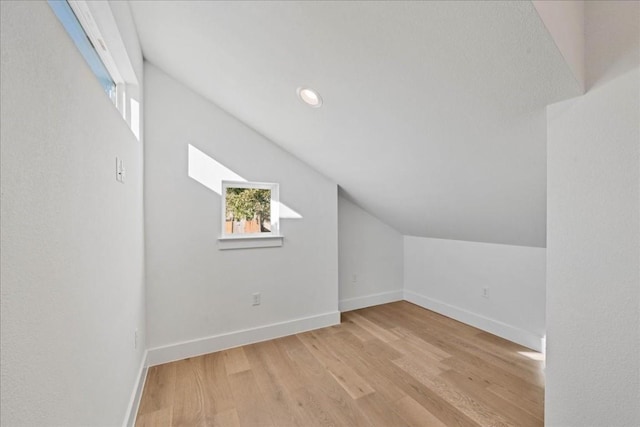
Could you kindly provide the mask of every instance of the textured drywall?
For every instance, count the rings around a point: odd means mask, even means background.
[[[640,425],[640,207],[640,71],[638,67],[640,4],[636,2],[587,2],[586,11],[588,74],[599,73],[598,84],[581,97],[548,107],[548,250],[546,391],[545,420],[549,427],[627,427]],[[623,40],[636,39],[632,51],[625,51],[617,42],[624,33]],[[635,57],[636,68],[621,74],[618,66]],[[603,53],[612,69],[603,68]],[[611,52],[625,53],[620,57],[610,57]],[[610,38],[606,27],[616,36]],[[588,70],[593,63],[596,70]]]
[[[640,74],[636,70],[588,93],[584,97],[549,107],[549,251],[547,369],[547,424],[551,426],[634,426],[640,423],[638,415],[640,364],[639,327],[639,225],[638,178],[639,160],[638,103]]]
[[[184,86],[153,65],[145,62],[146,147],[145,152],[145,220],[146,232],[148,343],[151,348],[179,343],[329,313],[338,313],[338,293],[337,186],[230,115]],[[280,200],[301,215],[301,219],[282,219],[280,226],[284,239],[283,247],[234,250],[219,250],[217,239],[221,234],[220,195],[188,175],[189,144],[247,180],[280,183]],[[261,305],[252,307],[252,295],[255,291],[261,293]]]
[[[638,67],[640,51],[640,1],[600,1],[590,0],[585,2],[585,58],[588,89],[596,87],[600,84],[605,84],[612,79]]]
[[[406,235],[544,247],[546,235],[546,128],[545,105],[583,93],[530,1],[380,1],[192,2],[140,1],[131,3],[146,58],[340,185],[358,205]],[[296,96],[297,86],[313,86],[325,100],[321,109],[309,109]]]
[[[495,334],[541,351],[541,342],[545,332],[545,248],[539,248],[480,243],[404,236],[405,290],[406,299]],[[483,297],[483,288],[488,288],[488,298]]]
[[[106,96],[97,80],[46,2],[4,2],[0,2],[1,83],[1,272],[1,398],[0,423],[4,426],[115,426],[123,423],[143,357],[145,320],[144,305],[142,183],[142,147]],[[115,181],[115,156],[124,160],[127,171],[126,184]],[[137,328],[140,334],[138,348],[134,349],[134,332]]]
[[[403,275],[403,238],[401,234],[360,208],[343,195],[339,193],[338,204],[339,277],[340,282],[339,293],[341,310],[359,308],[379,303],[402,299]]]
[[[586,77],[584,58],[584,0],[556,0],[552,1],[542,0],[532,0],[533,5],[553,38],[557,47],[561,53],[579,85],[584,89]]]

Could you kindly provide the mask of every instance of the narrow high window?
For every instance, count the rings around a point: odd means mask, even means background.
[[[92,71],[97,78],[101,86],[113,103],[117,106],[117,86],[113,78],[104,64],[94,44],[81,23],[68,1],[64,0],[49,0],[49,4],[56,15],[79,50]],[[100,39],[95,42],[101,43]],[[101,49],[106,49],[103,45]]]
[[[109,2],[93,2],[85,0],[47,0],[50,7],[77,48],[109,99],[139,141],[140,135],[142,115],[140,100],[140,89],[137,77],[131,63]]]

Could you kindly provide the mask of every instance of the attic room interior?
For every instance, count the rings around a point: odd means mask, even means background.
[[[176,1],[4,0],[0,2],[0,207],[1,426],[487,426],[640,427],[640,27],[640,1]]]

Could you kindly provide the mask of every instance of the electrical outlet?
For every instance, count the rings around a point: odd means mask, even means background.
[[[252,294],[252,305],[255,306],[260,305],[261,303],[261,294],[259,293],[256,293]]]
[[[357,274],[353,274],[352,277],[352,283],[355,283],[353,284],[357,283],[358,279],[358,278]]]
[[[138,347],[138,329],[135,329],[134,334],[134,349],[137,349]]]
[[[484,287],[482,290],[482,297],[487,298],[488,300],[489,296],[489,289],[488,287]]]

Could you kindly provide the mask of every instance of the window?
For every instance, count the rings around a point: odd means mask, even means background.
[[[282,237],[279,232],[279,184],[248,182],[222,181],[222,189],[221,236],[220,241],[222,249],[232,249],[252,247],[282,246]]]
[[[140,131],[141,107],[138,101],[140,93],[139,85],[115,19],[108,2],[92,2],[84,0],[48,0],[49,5],[80,52],[102,88],[138,140],[140,139]]]
[[[49,4],[60,21],[95,75],[106,93],[113,103],[117,106],[117,89],[114,80],[105,65],[94,45],[70,4],[65,0],[49,0]],[[103,43],[102,40],[97,40],[96,43]]]

